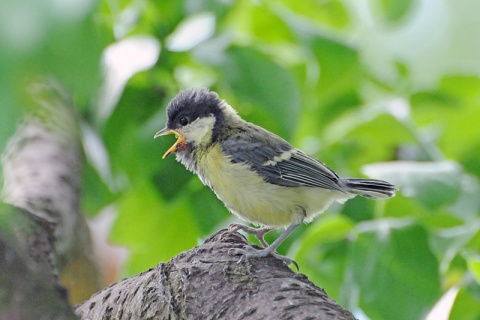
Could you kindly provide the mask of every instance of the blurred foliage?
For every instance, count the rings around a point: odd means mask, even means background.
[[[58,77],[73,94],[84,133],[86,160],[83,208],[90,217],[112,204],[119,214],[111,236],[112,240],[131,249],[131,257],[124,274],[135,274],[197,244],[211,233],[233,221],[231,215],[209,190],[172,158],[161,161],[161,155],[173,142],[172,137],[154,141],[153,134],[164,126],[166,103],[183,87],[208,86],[237,109],[244,118],[277,133],[328,164],[342,176],[359,176],[363,174],[397,183],[402,191],[393,199],[375,202],[360,198],[333,207],[308,226],[300,228],[279,250],[295,259],[309,278],[361,319],[417,319],[425,317],[448,289],[459,293],[444,304],[452,319],[478,319],[480,315],[480,204],[479,195],[480,101],[480,28],[477,17],[480,4],[474,1],[380,0],[363,1],[329,0],[151,1],[134,0],[46,1],[21,0],[3,2],[0,6],[0,147],[4,147],[22,113],[21,89],[25,81],[41,73]],[[134,39],[143,57],[117,48],[115,60],[105,53],[116,44],[131,44]],[[148,48],[160,45],[160,53]]]

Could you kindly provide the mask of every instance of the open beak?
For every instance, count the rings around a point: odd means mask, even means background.
[[[177,140],[165,153],[162,157],[162,159],[166,157],[172,153],[175,153],[178,149],[182,147],[182,146],[185,142],[185,138],[182,134],[177,131],[168,128],[164,128],[158,132],[154,135],[154,138],[161,136],[172,134],[174,134],[177,139]]]

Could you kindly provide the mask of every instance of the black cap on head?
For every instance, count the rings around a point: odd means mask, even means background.
[[[200,118],[211,116],[215,116],[215,122],[212,134],[212,141],[216,141],[222,134],[226,130],[232,125],[237,123],[240,118],[237,114],[235,110],[219,97],[217,93],[212,92],[205,88],[190,88],[182,91],[170,101],[167,107],[167,127],[170,129],[177,129]]]
[[[182,91],[171,100],[167,107],[167,113],[169,125],[176,125],[177,120],[184,116],[188,117],[191,122],[198,118],[210,115],[211,114],[217,115],[220,110],[220,106],[222,102],[217,93],[212,92],[205,88],[190,88]]]

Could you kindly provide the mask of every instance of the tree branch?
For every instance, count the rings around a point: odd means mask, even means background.
[[[221,230],[206,240],[202,245],[180,254],[166,263],[161,263],[154,268],[135,276],[121,281],[106,288],[76,307],[76,314],[82,319],[261,319],[355,319],[352,314],[341,307],[322,290],[309,281],[306,276],[295,273],[282,262],[271,256],[263,258],[247,259],[231,255],[227,252],[233,248],[242,248],[249,245],[241,234]]]
[[[16,225],[18,236],[27,245],[27,249],[34,261],[41,261],[41,266],[45,271],[45,263],[49,262],[52,275],[69,289],[69,296],[72,302],[82,301],[100,288],[97,268],[93,257],[89,230],[80,209],[83,157],[80,142],[78,121],[69,95],[55,79],[46,77],[41,77],[30,82],[25,89],[24,101],[26,113],[22,122],[18,126],[15,134],[10,140],[2,155],[2,169],[4,180],[2,195],[3,201],[23,210],[23,218],[30,221],[27,228]],[[82,273],[82,281],[78,281],[80,270]],[[41,244],[43,250],[37,250]]]

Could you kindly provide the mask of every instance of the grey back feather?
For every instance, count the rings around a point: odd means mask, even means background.
[[[248,134],[241,132],[233,135],[221,142],[222,150],[231,157],[231,161],[235,163],[245,163],[249,165],[269,183],[290,187],[297,187],[301,186],[316,187],[335,190],[343,192],[342,187],[338,185],[339,178],[337,174],[320,161],[307,155],[301,151],[293,147],[284,140],[277,136],[261,128],[250,123],[246,123],[249,127]],[[282,155],[286,156],[282,159]]]

